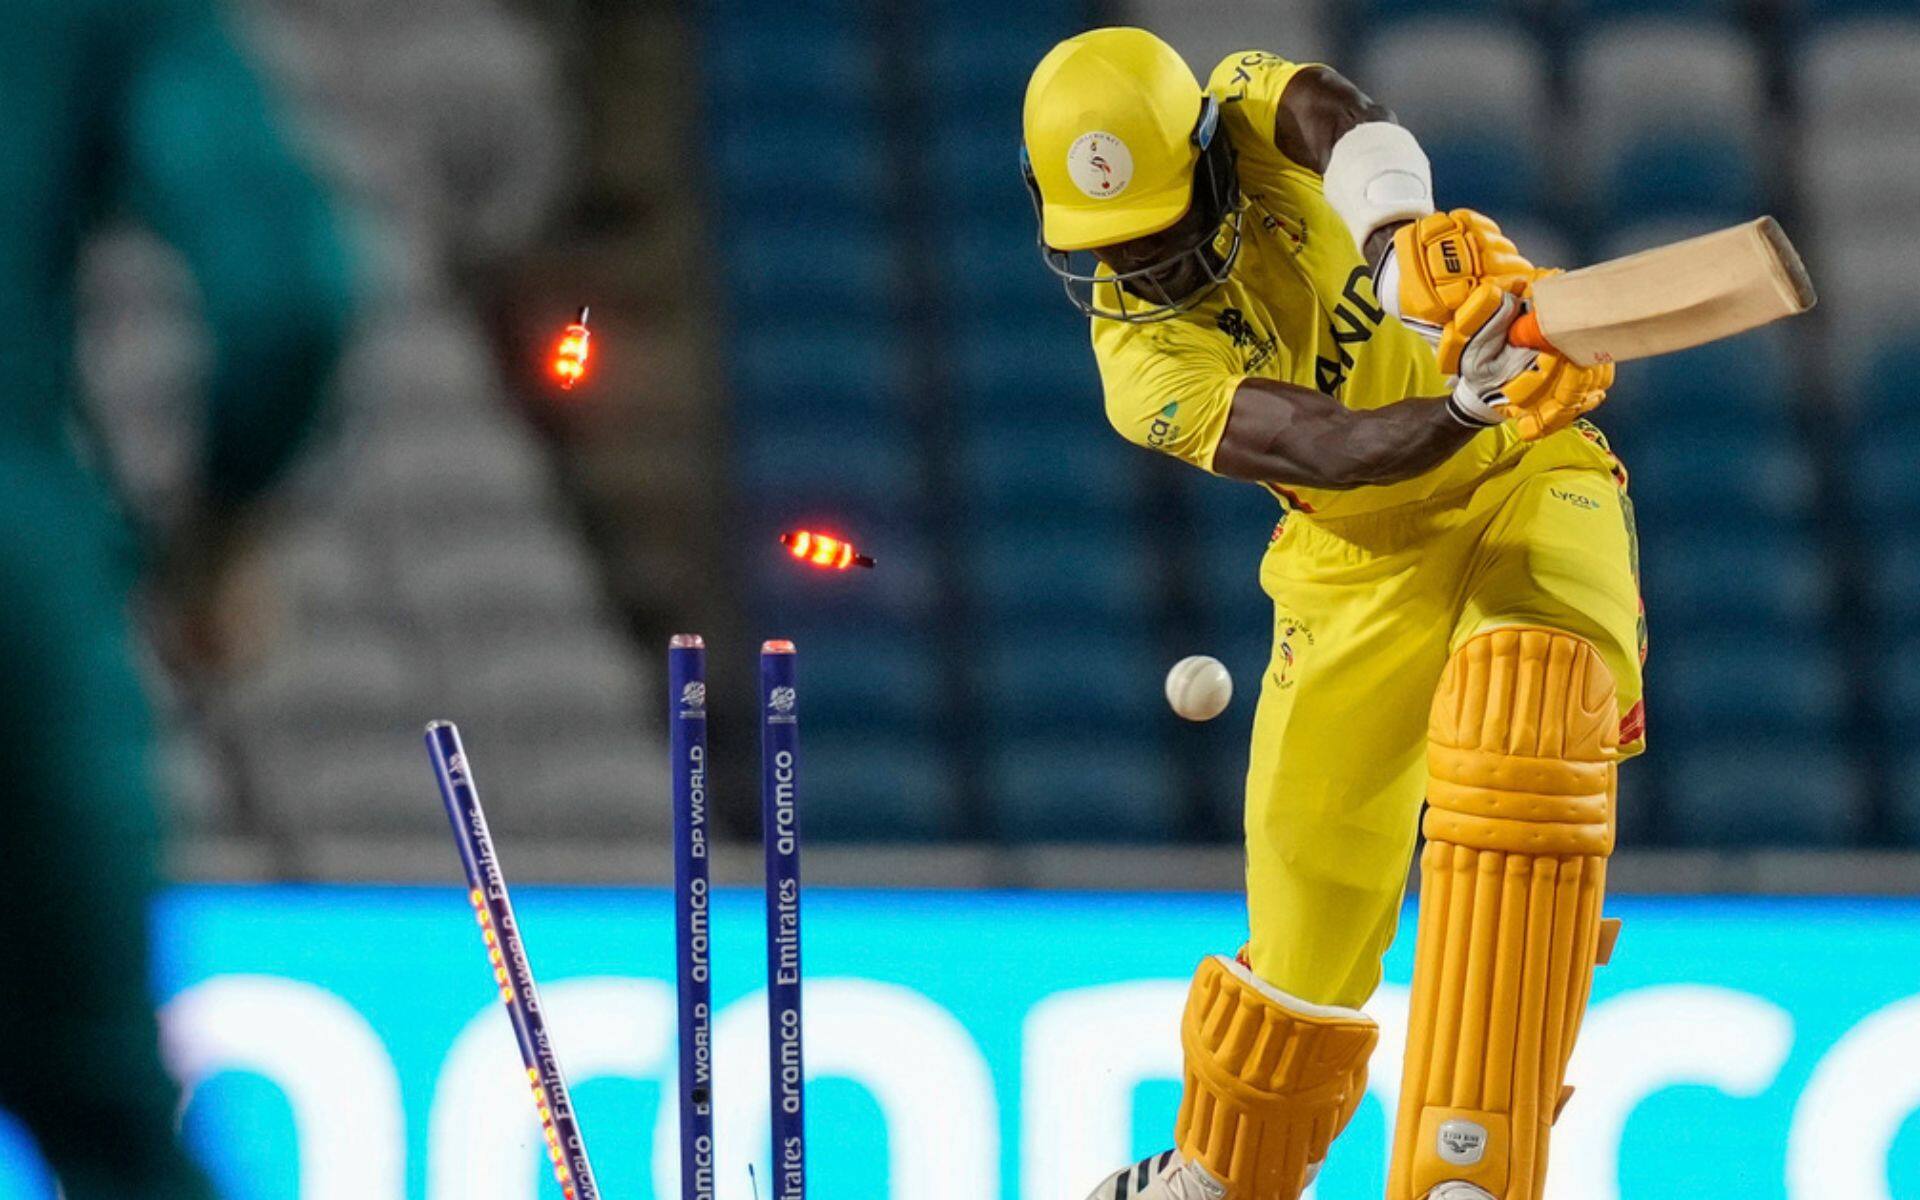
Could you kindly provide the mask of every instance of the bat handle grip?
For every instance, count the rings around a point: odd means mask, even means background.
[[[1536,312],[1530,309],[1516,318],[1510,327],[1508,335],[1508,344],[1544,352],[1554,352],[1554,348],[1541,329]]]

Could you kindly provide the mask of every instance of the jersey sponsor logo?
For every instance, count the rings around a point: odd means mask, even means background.
[[[1601,508],[1601,503],[1596,499],[1568,489],[1550,486],[1548,490],[1551,496],[1576,508],[1586,511],[1596,511]]]
[[[1180,433],[1180,427],[1172,420],[1177,414],[1179,402],[1175,401],[1167,404],[1157,413],[1149,425],[1147,442],[1150,447],[1163,448]]]
[[[1076,187],[1089,197],[1098,200],[1112,199],[1125,191],[1134,174],[1134,163],[1128,145],[1116,136],[1102,131],[1092,131],[1082,135],[1073,142],[1067,153],[1067,167],[1069,176]]]
[[[1372,290],[1372,275],[1365,265],[1356,265],[1347,280],[1341,298],[1327,316],[1335,355],[1316,358],[1316,384],[1319,390],[1329,396],[1337,395],[1355,361],[1351,347],[1367,343],[1385,317],[1385,312],[1369,295]]]
[[[1255,372],[1270,361],[1276,349],[1276,338],[1263,335],[1246,317],[1242,310],[1230,306],[1223,309],[1216,317],[1216,325],[1229,339],[1234,347],[1244,352],[1243,369],[1248,372]]]

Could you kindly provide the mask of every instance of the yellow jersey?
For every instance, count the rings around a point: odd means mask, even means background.
[[[1232,54],[1214,70],[1207,88],[1222,106],[1222,129],[1236,151],[1240,188],[1247,203],[1240,250],[1227,280],[1193,309],[1163,321],[1141,325],[1094,317],[1091,330],[1110,422],[1127,439],[1210,471],[1235,393],[1244,378],[1269,378],[1321,392],[1358,411],[1413,397],[1443,395],[1448,389],[1429,344],[1380,308],[1369,269],[1345,224],[1323,196],[1321,176],[1285,157],[1273,143],[1277,110],[1284,88],[1301,66],[1264,51]],[[1525,447],[1505,422],[1478,435],[1446,462],[1415,478],[1394,484],[1345,490],[1268,485],[1286,507],[1304,513],[1338,515],[1375,511],[1468,488]]]

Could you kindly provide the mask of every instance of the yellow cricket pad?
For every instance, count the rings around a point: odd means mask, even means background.
[[[1185,1087],[1175,1137],[1183,1157],[1200,1164],[1227,1188],[1227,1200],[1294,1200],[1311,1179],[1311,1172],[1357,1108],[1364,1091],[1367,1062],[1379,1036],[1374,1020],[1358,1010],[1310,1004],[1262,983],[1245,965],[1220,955],[1203,960],[1194,978],[1181,1026],[1185,1058]]]
[[[1470,1181],[1500,1200],[1539,1200],[1544,1186],[1550,1128],[1563,1099],[1564,1076],[1602,945],[1601,907],[1607,858],[1613,849],[1618,722],[1615,684],[1596,647],[1568,633],[1520,626],[1481,632],[1459,647],[1443,673],[1430,716],[1428,811],[1408,1042],[1388,1193],[1389,1200],[1419,1200],[1443,1180]]]

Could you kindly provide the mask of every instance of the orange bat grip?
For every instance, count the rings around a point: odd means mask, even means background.
[[[1555,352],[1555,348],[1546,338],[1540,327],[1537,315],[1534,311],[1530,310],[1521,314],[1513,323],[1509,330],[1508,340],[1511,345],[1547,352]]]

